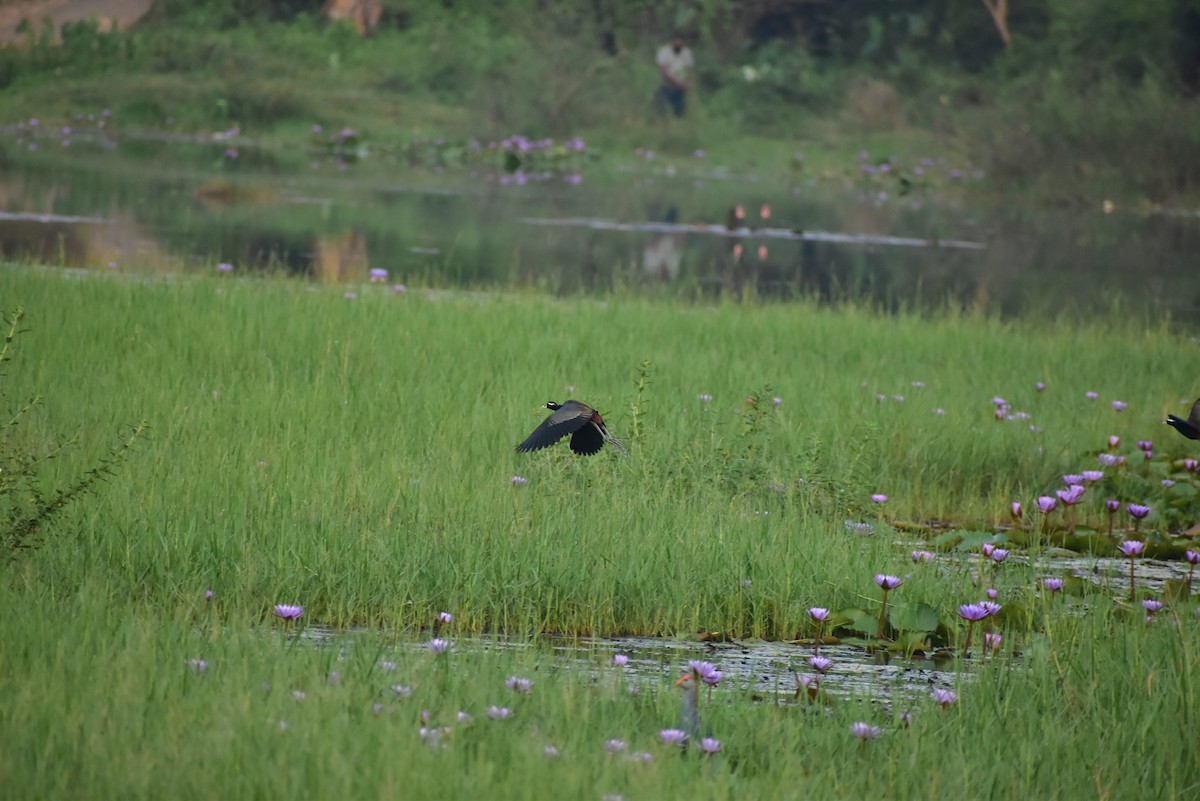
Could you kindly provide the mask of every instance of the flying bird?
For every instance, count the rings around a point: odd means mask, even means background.
[[[624,455],[629,456],[627,449],[615,438],[608,433],[601,415],[597,410],[579,401],[568,400],[560,405],[552,400],[544,405],[553,412],[515,449],[520,452],[531,452],[551,446],[567,435],[571,435],[569,446],[574,453],[581,455],[592,455],[600,451],[606,441],[610,443]]]
[[[1188,418],[1185,420],[1173,415],[1168,415],[1164,422],[1170,425],[1174,428],[1181,434],[1189,439],[1196,440],[1200,439],[1200,399],[1197,399],[1190,411]]]

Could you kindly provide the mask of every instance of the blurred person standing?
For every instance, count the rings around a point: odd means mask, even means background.
[[[677,118],[685,115],[687,94],[690,87],[694,62],[691,50],[687,47],[682,33],[676,32],[669,43],[662,46],[657,52],[656,63],[662,82],[655,96],[655,109],[658,114],[664,114],[669,106]]]

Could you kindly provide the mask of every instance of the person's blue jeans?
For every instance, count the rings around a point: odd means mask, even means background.
[[[682,117],[686,109],[686,98],[687,90],[682,88],[662,83],[655,98],[655,109],[660,114],[665,113],[668,106],[677,117]]]

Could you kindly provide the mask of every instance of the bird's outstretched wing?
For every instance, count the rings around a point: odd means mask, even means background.
[[[539,450],[553,445],[566,435],[575,433],[587,425],[589,421],[587,417],[582,416],[577,409],[563,407],[556,410],[545,419],[524,441],[517,446],[516,450],[520,452],[527,452]]]
[[[1195,428],[1200,429],[1200,399],[1197,399],[1191,409],[1187,421]]]

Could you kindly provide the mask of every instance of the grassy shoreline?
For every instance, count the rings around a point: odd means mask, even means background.
[[[1063,474],[1092,468],[1109,434],[1122,437],[1133,461],[1137,439],[1162,439],[1154,469],[1132,464],[1102,490],[1159,510],[1142,531],[1159,534],[1189,526],[1192,492],[1184,482],[1169,495],[1156,483],[1186,452],[1186,442],[1160,424],[1164,413],[1180,409],[1180,378],[1200,353],[1160,322],[1015,323],[950,315],[877,317],[850,307],[724,304],[689,306],[614,296],[604,300],[398,292],[383,284],[346,289],[260,279],[126,280],[8,269],[0,278],[1,294],[25,305],[30,332],[20,337],[6,397],[47,396],[35,423],[18,432],[34,450],[77,434],[80,444],[55,461],[51,481],[62,482],[111,445],[122,426],[147,418],[153,433],[116,480],[66,518],[36,559],[50,573],[103,575],[118,597],[144,593],[168,603],[210,585],[241,601],[302,596],[315,617],[335,624],[424,622],[439,608],[456,605],[468,630],[657,634],[708,629],[775,638],[794,636],[822,584],[849,607],[856,591],[843,584],[866,556],[877,571],[896,572],[905,558],[880,537],[847,541],[843,523],[948,520],[968,532],[1007,522],[1009,502],[1054,492]],[[511,449],[540,419],[536,406],[569,395],[598,404],[635,457],[579,460],[558,451],[522,456]],[[771,608],[746,608],[736,586],[745,577],[770,590]],[[992,399],[1000,395],[1029,420],[994,421]],[[1081,509],[1082,520],[1103,525],[1101,489]],[[649,361],[649,386],[639,398],[633,385],[641,361]],[[689,588],[674,600],[660,597],[663,586]],[[874,492],[891,497],[883,508],[870,502]],[[635,436],[632,405],[642,410]],[[949,589],[930,585],[936,601]]]

